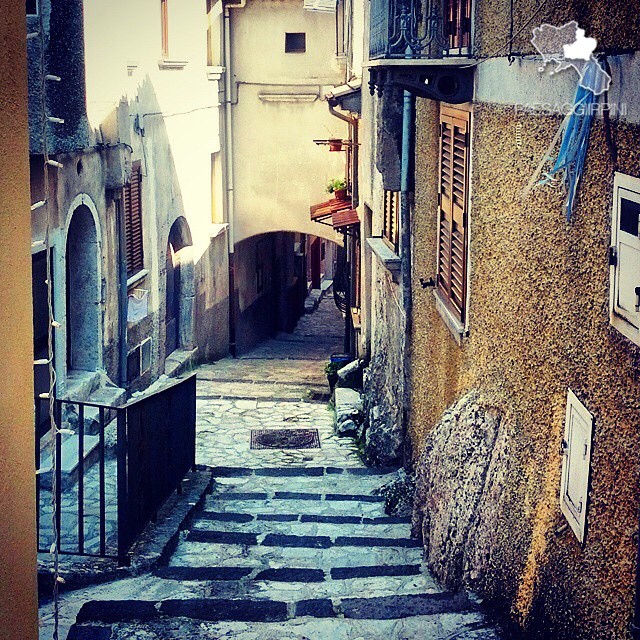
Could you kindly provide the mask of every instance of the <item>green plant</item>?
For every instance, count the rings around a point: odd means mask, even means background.
[[[330,361],[326,363],[324,371],[327,376],[334,375],[344,366],[344,362],[332,362]]]
[[[328,184],[326,190],[329,193],[333,193],[338,190],[342,190],[347,188],[346,181],[342,178],[333,178]]]

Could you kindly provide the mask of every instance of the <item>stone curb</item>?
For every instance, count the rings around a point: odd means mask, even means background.
[[[156,522],[148,525],[130,552],[131,561],[130,566],[120,567],[115,560],[68,555],[60,555],[60,575],[65,581],[59,584],[59,591],[70,591],[93,585],[135,576],[155,569],[174,551],[179,541],[181,530],[188,527],[196,512],[204,504],[207,494],[212,492],[214,480],[211,470],[199,469],[188,475],[183,484],[183,491],[181,495],[173,494],[160,509]],[[38,593],[42,603],[52,597],[52,562],[49,555],[41,553],[38,556]]]

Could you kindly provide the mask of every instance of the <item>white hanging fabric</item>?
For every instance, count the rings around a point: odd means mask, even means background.
[[[137,322],[144,318],[148,315],[148,290],[140,289],[134,289],[133,294],[128,296],[127,322]]]
[[[337,8],[337,0],[304,0],[304,9],[312,11],[329,12],[335,12]]]

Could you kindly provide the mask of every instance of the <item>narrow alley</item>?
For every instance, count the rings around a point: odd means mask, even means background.
[[[353,438],[337,438],[324,370],[327,354],[340,350],[342,318],[329,295],[314,314],[303,317],[293,334],[276,337],[238,360],[228,359],[198,368],[197,399],[197,463],[214,475],[213,488],[167,561],[146,574],[62,594],[60,637],[74,640],[157,640],[209,638],[325,640],[452,639],[492,639],[501,637],[478,604],[463,592],[455,594],[441,590],[423,566],[421,545],[409,537],[410,518],[385,516],[384,498],[375,492],[391,475],[391,470],[366,468],[360,460]],[[41,607],[42,638],[50,637],[51,604]]]

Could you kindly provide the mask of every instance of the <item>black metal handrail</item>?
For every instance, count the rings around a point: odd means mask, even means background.
[[[447,3],[442,0],[370,0],[370,46],[369,56],[370,60],[387,59],[428,59],[452,56],[469,56],[468,47],[453,47],[447,32],[455,27],[444,18],[447,13]]]
[[[36,480],[38,551],[48,552],[57,532],[59,553],[111,558],[125,564],[131,546],[169,496],[180,487],[185,476],[195,464],[195,374],[161,390],[120,407],[58,399],[54,399],[54,419],[63,432],[52,436],[50,429],[44,438],[55,438],[55,484],[52,477],[51,460],[41,455],[40,438],[36,439],[36,467],[39,471]],[[44,410],[48,410],[48,399],[36,398],[36,425],[41,424]],[[51,514],[55,500],[55,523]]]

